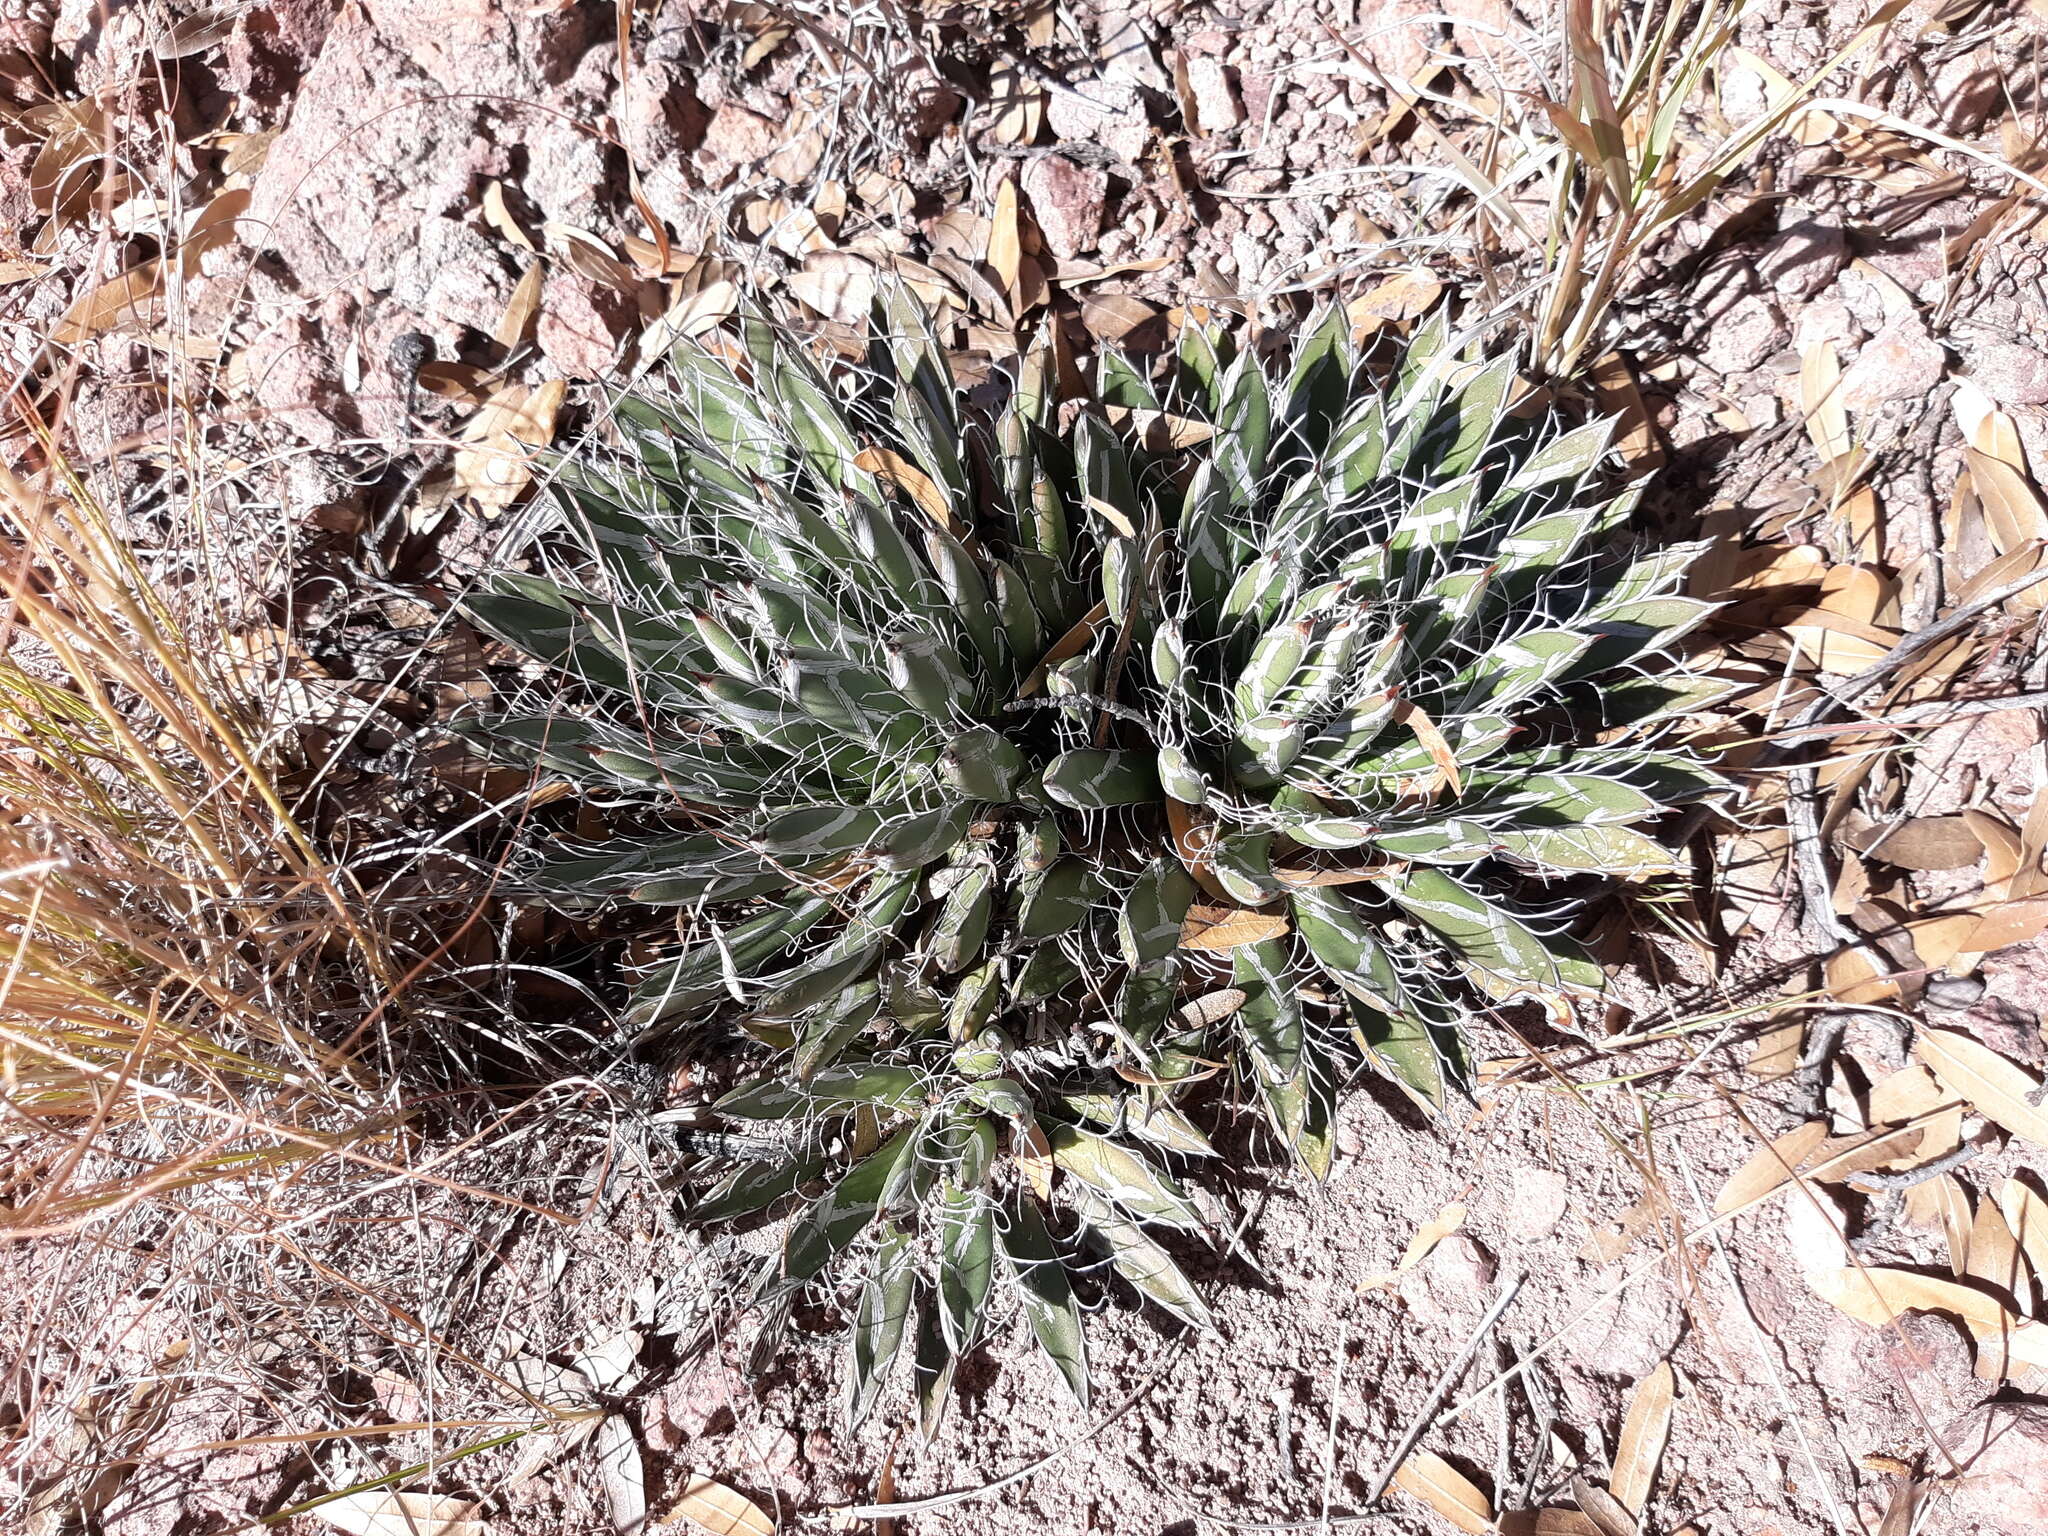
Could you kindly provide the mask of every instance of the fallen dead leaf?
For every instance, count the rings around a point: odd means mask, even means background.
[[[689,1479],[679,1500],[661,1520],[661,1524],[679,1523],[712,1536],[774,1536],[775,1524],[760,1507],[728,1487],[699,1473]]]
[[[2048,1200],[2018,1178],[2007,1178],[2000,1188],[1998,1197],[2000,1208],[2038,1283],[2048,1287]]]
[[[540,310],[545,275],[542,264],[536,260],[529,266],[517,285],[493,334],[494,342],[508,355],[523,345]]]
[[[964,541],[971,539],[971,532],[956,516],[937,484],[921,469],[894,451],[871,446],[861,451],[854,461],[856,466],[880,477],[913,502],[925,515],[955,538]]]
[[[1419,1451],[1411,1454],[1394,1475],[1394,1484],[1471,1536],[1484,1536],[1493,1526],[1491,1500],[1474,1484],[1433,1452]]]
[[[1359,1282],[1355,1288],[1362,1293],[1389,1285],[1416,1267],[1446,1238],[1463,1227],[1467,1216],[1467,1207],[1455,1202],[1446,1206],[1413,1234],[1395,1268],[1391,1271]]]
[[[313,1513],[354,1536],[485,1536],[487,1524],[470,1518],[478,1506],[475,1501],[424,1494],[381,1490],[347,1494],[319,1505]]]
[[[1914,816],[1887,829],[1873,828],[1861,834],[1845,834],[1843,840],[1868,856],[1904,869],[1927,872],[1967,868],[1975,865],[1985,854],[1985,846],[1966,816]]]
[[[566,382],[557,378],[530,388],[518,384],[503,386],[465,427],[463,445],[455,451],[452,468],[456,493],[468,495],[487,516],[502,512],[519,499],[531,484],[540,452],[553,442],[557,415],[566,393]]]
[[[1637,1386],[1624,1417],[1609,1483],[1609,1492],[1631,1515],[1640,1518],[1647,1503],[1668,1440],[1674,1411],[1676,1382],[1672,1366],[1663,1361]]]
[[[1447,784],[1454,799],[1462,794],[1462,784],[1457,753],[1427,713],[1417,704],[1405,698],[1396,702],[1393,713],[1395,719],[1409,728],[1432,760],[1443,783]]]
[[[1810,1121],[1779,1137],[1756,1153],[1728,1179],[1716,1197],[1713,1208],[1716,1215],[1727,1215],[1747,1209],[1790,1181],[1802,1163],[1827,1139],[1828,1127],[1824,1121]]]
[[[61,345],[72,345],[133,322],[153,323],[153,315],[164,288],[160,261],[151,259],[93,288],[76,301],[50,333],[53,341]]]
[[[1638,1526],[1632,1515],[1608,1492],[1575,1475],[1570,1482],[1573,1499],[1603,1536],[1638,1536]]]
[[[1618,353],[1608,352],[1593,365],[1592,383],[1596,399],[1603,412],[1618,418],[1615,446],[1631,469],[1642,473],[1663,466],[1665,454],[1626,360]]]
[[[2038,1107],[2042,1085],[2025,1071],[1971,1037],[1954,1030],[1922,1028],[1916,1044],[1916,1053],[1940,1082],[2002,1128],[2039,1146],[2048,1147],[2048,1110]]]
[[[1427,312],[1438,302],[1444,286],[1424,269],[1408,269],[1387,277],[1347,305],[1347,316],[1354,327],[1367,320],[1402,322],[1414,320]]]
[[[1887,1267],[1849,1267],[1808,1272],[1807,1281],[1818,1295],[1843,1312],[1873,1326],[1887,1326],[1905,1311],[1937,1311],[1960,1318],[1981,1345],[2002,1346],[2013,1362],[2036,1368],[2048,1368],[2048,1324],[2021,1320],[1988,1293],[1960,1283]]]
[[[1208,906],[1190,906],[1184,920],[1180,941],[1181,948],[1201,951],[1220,952],[1281,937],[1290,930],[1286,917],[1246,909]]]

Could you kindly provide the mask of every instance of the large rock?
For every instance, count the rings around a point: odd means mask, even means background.
[[[1963,1465],[1962,1475],[1950,1482],[1943,1531],[1953,1536],[2038,1536],[2048,1529],[2048,1407],[2030,1403],[1989,1404],[1948,1427],[1944,1439],[1948,1449]]]

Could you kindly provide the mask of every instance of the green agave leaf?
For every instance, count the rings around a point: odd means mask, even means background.
[[[867,1418],[881,1394],[899,1354],[912,1303],[916,1270],[915,1251],[910,1235],[894,1223],[883,1223],[856,1315],[851,1337],[852,1363],[847,1421],[854,1428]]]
[[[835,909],[831,900],[809,897],[778,906],[725,934],[722,943],[698,945],[657,970],[634,988],[624,1019],[628,1026],[642,1031],[730,996],[732,982],[796,941]]]
[[[1543,938],[1509,913],[1436,868],[1418,867],[1401,876],[1373,882],[1409,914],[1436,932],[1477,973],[1542,992],[1596,991],[1604,986],[1604,974],[1565,940]]]
[[[695,1225],[733,1220],[762,1211],[817,1177],[823,1168],[822,1159],[805,1156],[744,1165],[703,1198],[691,1205],[684,1219]]]
[[[993,1201],[979,1188],[945,1181],[940,1185],[938,1235],[940,1316],[944,1338],[955,1356],[966,1352],[978,1340],[994,1273],[995,1230]]]
[[[1119,1214],[1110,1203],[1084,1187],[1074,1190],[1074,1204],[1087,1230],[1108,1256],[1113,1268],[1144,1296],[1184,1321],[1205,1332],[1214,1330],[1213,1312],[1169,1254],[1135,1222]]]
[[[1567,871],[1605,873],[1622,879],[1675,873],[1683,866],[1677,854],[1641,833],[1625,827],[1610,825],[1590,825],[1526,831],[1504,830],[1495,833],[1495,844],[1502,853],[1540,866]]]
[[[1055,1164],[1134,1217],[1183,1230],[1200,1231],[1206,1226],[1199,1212],[1176,1182],[1135,1151],[1116,1142],[1072,1126],[1053,1126],[1046,1131]]]
[[[1507,416],[1506,407],[1508,393],[1518,373],[1514,355],[1502,355],[1481,367],[1463,383],[1457,397],[1458,423],[1457,436],[1438,461],[1437,472],[1444,477],[1460,476],[1475,466]]]
[[[1136,968],[1165,958],[1178,950],[1183,922],[1195,892],[1195,885],[1178,858],[1163,856],[1154,860],[1130,887],[1118,919],[1119,947],[1126,964]]]
[[[769,1297],[787,1294],[809,1283],[879,1215],[885,1189],[909,1155],[915,1138],[915,1126],[898,1132],[848,1172],[795,1223],[784,1244],[781,1280],[769,1291]]]
[[[1051,1360],[1082,1407],[1088,1406],[1090,1385],[1080,1309],[1076,1303],[1061,1259],[1035,1202],[1020,1192],[1008,1203],[999,1236],[1029,1324],[1038,1346]]]
[[[994,871],[985,861],[969,865],[961,879],[947,892],[929,940],[930,953],[941,972],[951,975],[965,969],[979,954],[990,925],[993,908]]]
[[[1434,1031],[1416,1017],[1389,1014],[1352,998],[1348,1010],[1359,1047],[1382,1073],[1409,1089],[1413,1098],[1430,1113],[1442,1115],[1446,1099],[1446,1065]]]
[[[941,1322],[942,1312],[929,1299],[928,1288],[919,1286],[924,1297],[915,1307],[919,1319],[914,1360],[915,1389],[919,1406],[920,1429],[927,1444],[935,1439],[943,1423],[945,1406],[950,1398],[958,1357],[948,1345]]]
[[[1376,926],[1356,904],[1338,888],[1306,887],[1293,891],[1289,897],[1296,927],[1311,955],[1349,991],[1392,1013],[1407,1013],[1413,1005],[1391,957],[1375,933]]]
[[[822,1067],[805,1082],[791,1082],[773,1077],[759,1078],[725,1094],[711,1106],[716,1113],[737,1118],[764,1120],[785,1120],[807,1115],[833,1113],[864,1105],[905,1113],[924,1108],[927,1083],[925,1075],[909,1067],[864,1064]]]
[[[792,1057],[792,1067],[799,1081],[813,1081],[820,1070],[831,1066],[880,1014],[882,988],[872,979],[847,988],[802,1022]]]
[[[1245,993],[1245,1001],[1234,1019],[1251,1052],[1261,1083],[1285,1082],[1294,1076],[1302,1059],[1303,1023],[1297,984],[1290,974],[1289,947],[1276,939],[1240,947],[1232,952],[1233,984]]]
[[[1056,802],[1076,811],[1101,811],[1123,806],[1156,802],[1161,792],[1155,766],[1149,755],[1142,752],[1077,748],[1057,755],[1043,772],[1043,791]]]
[[[1069,1093],[1060,1095],[1057,1103],[1071,1114],[1104,1128],[1114,1134],[1128,1134],[1170,1152],[1192,1156],[1215,1156],[1215,1150],[1207,1138],[1183,1112],[1163,1100],[1141,1106],[1117,1093]]]

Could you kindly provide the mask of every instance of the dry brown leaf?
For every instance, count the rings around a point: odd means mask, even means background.
[[[1979,1344],[2002,1348],[2014,1363],[2036,1368],[2048,1368],[2048,1323],[2023,1321],[1987,1293],[1961,1283],[1883,1266],[1809,1271],[1807,1282],[1821,1298],[1849,1315],[1873,1326],[1886,1326],[1906,1311],[1935,1311],[1961,1318]]]
[[[1921,1028],[1915,1052],[1940,1082],[2008,1132],[2040,1146],[2048,1147],[2048,1111],[2038,1106],[2042,1085],[2025,1071],[1966,1034],[1953,1030]]]
[[[593,282],[609,286],[627,295],[638,295],[642,280],[633,268],[619,258],[607,243],[591,232],[558,221],[551,221],[543,225],[542,232],[549,246],[569,268]]]
[[[557,415],[566,393],[566,382],[557,378],[533,387],[506,385],[493,395],[466,427],[452,466],[456,493],[469,496],[487,516],[504,510],[518,500],[530,487],[540,452],[553,442]]]
[[[1853,674],[1882,660],[1903,636],[1897,631],[1868,624],[1819,608],[1786,609],[1778,615],[1778,626],[1793,639],[1820,670],[1841,675]]]
[[[649,325],[640,342],[641,357],[650,360],[659,358],[679,341],[696,337],[720,324],[734,313],[738,299],[738,289],[730,280],[718,279],[694,290],[681,293],[666,312]]]
[[[1140,328],[1157,319],[1161,313],[1157,305],[1132,295],[1116,293],[1090,294],[1079,296],[1079,306],[1083,322],[1090,335],[1101,341],[1112,342],[1124,340]]]
[[[2033,939],[2048,929],[2048,897],[2036,897],[2002,903],[1985,913],[1969,933],[1965,946],[1951,960],[1948,968],[1958,974],[1967,974],[1974,970],[1983,956]]]
[[[1502,1536],[1603,1536],[1600,1525],[1579,1510],[1562,1508],[1547,1508],[1533,1511],[1510,1511],[1501,1516],[1498,1527]]]
[[[1965,446],[1964,462],[1983,510],[1986,530],[1999,554],[2011,553],[2037,540],[2048,538],[2048,511],[2039,492],[2024,473],[2003,460]]]
[[[990,77],[991,98],[997,109],[992,131],[997,141],[1009,145],[1028,145],[1036,140],[1042,127],[1045,109],[1045,93],[1040,87],[1026,79],[1016,68],[1003,68],[993,71]]]
[[[1886,829],[1873,828],[1861,834],[1846,834],[1842,840],[1866,855],[1904,869],[1919,871],[1951,870],[1972,867],[1984,856],[1985,846],[1966,816],[1913,816]]]
[[[1419,1450],[1408,1457],[1394,1475],[1394,1484],[1471,1536],[1485,1536],[1493,1524],[1491,1501],[1478,1487],[1434,1453]]]
[[[1424,269],[1409,269],[1390,276],[1347,305],[1347,316],[1355,327],[1365,320],[1400,322],[1413,320],[1428,312],[1437,302],[1443,292],[1443,285]]]
[[[76,301],[50,333],[52,341],[68,346],[137,321],[153,325],[157,302],[164,291],[160,261],[151,259],[93,288]]]
[[[1837,1001],[1857,1005],[1866,1005],[1895,1000],[1900,996],[1900,984],[1881,968],[1869,950],[1859,947],[1841,950],[1828,957],[1823,967],[1827,990]]]
[[[1920,964],[1930,971],[1953,969],[1952,963],[1963,950],[1982,921],[1976,913],[1944,913],[1909,919],[1904,926]]]
[[[1909,1125],[1891,1129],[1870,1131],[1833,1139],[1821,1147],[1802,1171],[1804,1176],[1820,1183],[1843,1182],[1862,1172],[1884,1167],[1919,1153],[1927,1132],[1924,1126]]]
[[[1023,256],[1019,223],[1019,208],[1017,188],[1014,180],[1006,178],[998,186],[985,255],[985,263],[997,276],[1014,308],[1020,299],[1020,272]]]
[[[1447,784],[1454,798],[1462,795],[1462,783],[1456,751],[1421,706],[1405,698],[1396,702],[1393,713],[1395,719],[1409,728],[1433,762],[1442,782]]]
[[[1099,602],[1079,620],[1046,652],[1018,690],[1019,698],[1033,696],[1043,685],[1050,668],[1079,654],[1091,643],[1097,630],[1107,616],[1107,602]]]
[[[821,250],[806,255],[802,269],[789,273],[784,282],[802,303],[822,316],[848,325],[862,323],[870,313],[876,291],[876,269],[870,262],[850,252]]]
[[[1362,1293],[1390,1285],[1415,1268],[1446,1238],[1463,1227],[1467,1216],[1467,1207],[1455,1202],[1446,1206],[1413,1234],[1395,1268],[1390,1271],[1359,1281],[1355,1289]]]
[[[180,272],[188,278],[199,274],[205,254],[232,241],[237,233],[237,221],[247,212],[252,196],[249,188],[241,187],[223,191],[213,198],[191,223],[179,244],[177,253]]]
[[[1912,1064],[1889,1073],[1874,1084],[1867,1095],[1865,1109],[1870,1122],[1875,1125],[1897,1124],[1919,1119],[1960,1102],[1956,1096],[1943,1089],[1923,1065]]]
[[[1831,567],[1824,578],[1816,606],[1863,623],[1896,627],[1898,622],[1899,586],[1897,579],[1869,565],[1846,562]]]
[[[914,503],[925,515],[955,538],[966,541],[972,534],[957,518],[937,484],[921,469],[895,451],[871,446],[861,451],[855,459],[855,466],[878,476]]]
[[[481,200],[485,220],[510,243],[530,253],[538,254],[538,248],[507,206],[503,184],[494,178],[485,186]]]
[[[1746,1210],[1792,1180],[1799,1168],[1826,1141],[1828,1127],[1824,1121],[1809,1121],[1780,1136],[1759,1150],[1729,1178],[1715,1198],[1713,1209],[1718,1217]]]
[[[1158,410],[1111,406],[1104,413],[1113,426],[1127,428],[1148,452],[1161,453],[1193,447],[1212,438],[1215,430],[1212,424]]]
[[[1986,1195],[1977,1200],[1972,1226],[1966,1276],[1984,1284],[2022,1309],[2028,1292],[2026,1263],[2015,1235],[1996,1201]],[[2004,1374],[2003,1363],[1979,1357],[1979,1374],[1995,1380]]]
[[[1661,1363],[1636,1387],[1622,1425],[1608,1490],[1630,1514],[1640,1517],[1646,1505],[1668,1440],[1675,1403],[1676,1378],[1669,1361]]]
[[[1589,1483],[1582,1477],[1574,1475],[1570,1483],[1573,1499],[1603,1536],[1639,1536],[1637,1523],[1632,1515],[1608,1492]]]
[[[470,1518],[478,1506],[475,1501],[427,1494],[381,1490],[346,1494],[316,1506],[314,1514],[353,1536],[486,1536],[487,1524]]]
[[[1180,942],[1182,948],[1201,951],[1220,952],[1281,937],[1290,930],[1286,917],[1246,909],[1196,905],[1189,908],[1183,923]]]
[[[1049,1141],[1042,1129],[1034,1122],[1014,1129],[1012,1133],[1012,1155],[1024,1180],[1041,1201],[1051,1201],[1055,1172],[1055,1164]]]
[[[1807,346],[1801,353],[1800,394],[1806,428],[1823,464],[1849,457],[1853,451],[1853,437],[1840,388],[1842,371],[1833,341],[1821,339]]]
[[[664,1524],[682,1523],[687,1529],[705,1532],[709,1536],[774,1536],[774,1522],[760,1507],[733,1490],[704,1475],[696,1474],[688,1480],[680,1498],[659,1523]]]
[[[1616,448],[1632,470],[1645,471],[1661,467],[1666,457],[1625,358],[1610,351],[1593,364],[1592,383],[1596,399],[1603,412],[1617,418]]]
[[[2001,1210],[2038,1283],[2048,1288],[2048,1200],[2018,1178],[2007,1178],[2000,1188],[1998,1198]]]
[[[1753,1042],[1747,1064],[1748,1070],[1762,1081],[1776,1081],[1792,1074],[1797,1069],[1804,1043],[1805,1027],[1802,1021],[1794,1019],[1770,1026],[1761,1032]]]
[[[494,342],[506,353],[514,352],[524,345],[540,309],[545,275],[541,262],[535,261],[528,268],[519,281],[493,334]]]

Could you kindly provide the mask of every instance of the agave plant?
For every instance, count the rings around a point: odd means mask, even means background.
[[[1193,1326],[1211,1314],[1160,1234],[1217,1235],[1216,1208],[1182,1181],[1212,1148],[1185,1111],[1201,1080],[1227,1072],[1312,1173],[1327,1171],[1334,1090],[1362,1061],[1438,1105],[1463,1079],[1460,1021],[1486,1002],[1537,1001],[1563,1026],[1604,975],[1565,931],[1594,877],[1638,878],[1673,866],[1641,824],[1720,787],[1675,731],[1713,692],[1672,651],[1707,608],[1672,592],[1694,551],[1613,554],[1633,501],[1602,478],[1610,429],[1512,409],[1513,364],[1465,355],[1437,319],[1396,359],[1360,359],[1340,314],[1312,327],[1277,365],[1191,324],[1158,378],[1112,354],[1087,402],[1060,404],[1045,346],[1019,359],[994,409],[970,409],[916,303],[886,296],[865,367],[828,373],[762,322],[747,324],[743,355],[680,346],[666,388],[616,398],[617,449],[579,451],[558,467],[565,577],[500,572],[467,605],[479,626],[573,678],[572,703],[471,726],[484,751],[611,792],[643,812],[618,842],[551,852],[528,876],[552,900],[680,906],[693,940],[636,985],[626,1015],[636,1031],[737,1023],[759,1068],[715,1108],[774,1133],[734,1142],[748,1159],[692,1212],[706,1222],[792,1208],[786,1238],[754,1292],[773,1320],[816,1281],[857,1278],[849,1402],[866,1413],[910,1329],[929,1411],[1007,1281],[1042,1346],[1085,1400],[1089,1373],[1070,1268],[1109,1270]]]

